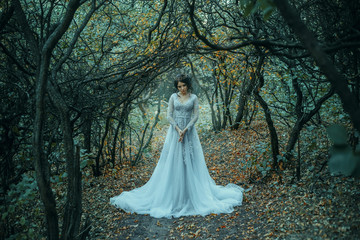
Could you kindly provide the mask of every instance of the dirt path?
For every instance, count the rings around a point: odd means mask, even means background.
[[[233,213],[229,214],[211,215],[203,217],[199,216],[185,217],[174,219],[168,219],[164,218],[158,219],[147,216],[132,214],[128,214],[114,224],[117,225],[117,233],[112,236],[113,239],[190,239],[194,238],[207,239],[232,239],[257,238],[258,234],[255,234],[265,231],[253,220],[257,217],[245,211],[246,206],[241,207],[237,207]]]
[[[182,217],[175,219],[157,219],[146,215],[128,214],[110,205],[109,199],[123,191],[130,190],[141,186],[147,182],[156,164],[161,146],[153,148],[153,158],[142,162],[138,167],[110,168],[106,169],[103,176],[94,179],[90,174],[83,184],[84,193],[83,200],[84,212],[90,216],[92,223],[90,234],[91,239],[229,239],[359,239],[360,233],[360,181],[352,178],[338,177],[331,176],[326,169],[321,170],[321,160],[314,161],[310,158],[303,163],[304,170],[300,181],[293,182],[293,171],[282,171],[282,184],[275,175],[264,184],[256,183],[249,184],[249,179],[257,176],[246,174],[244,166],[252,161],[259,161],[259,156],[253,146],[256,146],[256,137],[251,135],[244,137],[241,132],[225,132],[210,137],[203,137],[202,142],[208,143],[203,145],[210,174],[218,184],[225,185],[230,182],[237,184],[246,189],[252,189],[245,193],[243,205],[236,207],[232,213],[215,215]]]
[[[272,229],[265,224],[267,221],[266,217],[261,218],[257,215],[263,215],[259,212],[256,212],[255,205],[244,202],[244,204],[235,208],[234,212],[227,214],[213,214],[205,216],[192,216],[168,219],[166,218],[154,218],[147,215],[129,214],[115,208],[104,202],[103,206],[106,206],[103,211],[108,211],[108,218],[102,218],[105,216],[100,216],[93,225],[96,229],[92,229],[92,239],[172,239],[191,239],[195,238],[200,239],[258,239],[271,233]]]

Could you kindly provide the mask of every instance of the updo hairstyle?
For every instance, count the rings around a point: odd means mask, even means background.
[[[191,81],[190,77],[184,74],[179,74],[181,75],[178,75],[174,81],[174,85],[175,89],[178,89],[178,83],[180,82],[185,83],[186,87],[187,85],[188,90],[191,90],[192,88]]]

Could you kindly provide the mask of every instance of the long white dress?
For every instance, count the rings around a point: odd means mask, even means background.
[[[228,184],[227,187],[216,185],[214,181],[209,174],[205,161],[202,149],[197,132],[194,125],[198,118],[199,112],[198,97],[192,93],[189,99],[184,103],[180,102],[178,95],[175,92],[170,98],[168,108],[168,119],[171,125],[167,133],[164,145],[157,165],[151,177],[147,183],[141,187],[128,191],[121,192],[121,194],[110,199],[110,203],[128,212],[135,212],[139,214],[149,214],[156,218],[166,217],[167,218],[194,215],[206,215],[212,213],[229,213],[233,211],[233,207],[242,204],[243,196],[243,189],[235,184]],[[179,142],[179,135],[175,128],[176,124],[181,129],[188,128],[186,133],[182,142]]]

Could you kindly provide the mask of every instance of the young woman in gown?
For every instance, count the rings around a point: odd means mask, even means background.
[[[110,199],[110,203],[128,212],[135,212],[139,214],[149,214],[156,218],[166,217],[167,218],[194,215],[206,215],[212,213],[229,213],[233,211],[233,207],[242,204],[243,196],[243,189],[235,184],[228,184],[227,187],[216,185],[214,181],[210,176],[206,165],[202,149],[197,132],[194,125],[198,118],[199,114],[199,107],[197,95],[190,93],[191,85],[190,78],[184,75],[180,75],[174,83],[179,92],[171,95],[169,102],[167,114],[168,119],[171,125],[168,130],[163,148],[157,165],[149,181],[144,185],[131,191],[124,191],[121,194]]]

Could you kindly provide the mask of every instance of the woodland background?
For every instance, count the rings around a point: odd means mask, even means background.
[[[133,238],[162,237],[149,232],[164,225],[163,233],[175,238],[263,238],[310,237],[314,238],[345,239],[359,236],[359,203],[360,147],[359,143],[360,117],[360,2],[353,0],[295,0],[291,2],[284,0],[76,0],[2,0],[0,4],[0,161],[1,181],[0,198],[1,206],[0,239],[40,239]],[[157,221],[140,231],[138,222],[147,222],[148,216],[127,215],[110,206],[108,201],[111,196],[145,183],[156,164],[168,123],[165,114],[169,96],[175,91],[172,82],[178,73],[190,74],[201,103],[201,115],[197,126],[205,151],[209,170],[218,184],[236,183],[247,189],[244,204],[224,221],[225,216],[207,216],[208,226],[199,218]],[[236,227],[246,223],[243,216],[248,216],[245,230]]]

